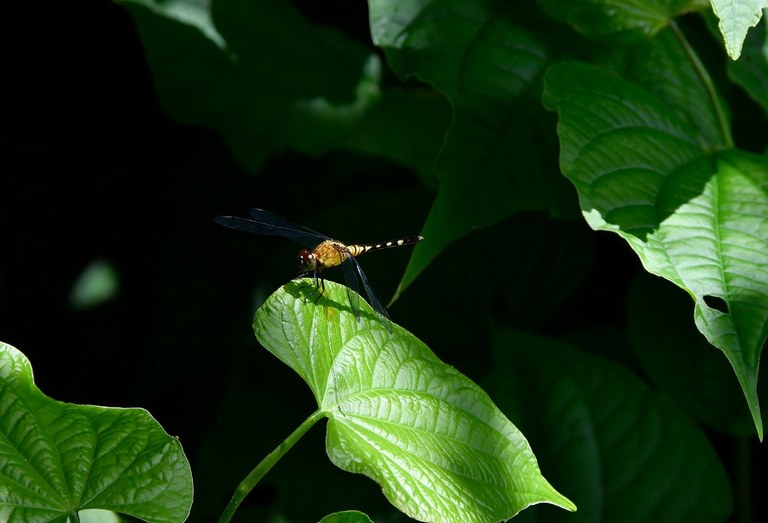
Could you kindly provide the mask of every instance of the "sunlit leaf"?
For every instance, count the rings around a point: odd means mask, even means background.
[[[719,27],[724,39],[727,52],[733,60],[737,60],[741,53],[743,43],[750,28],[758,24],[763,14],[763,9],[768,8],[768,1],[764,0],[711,0],[712,7],[719,20]]]
[[[48,398],[35,386],[30,363],[22,353],[7,344],[0,343],[0,520],[11,523],[41,522],[64,517],[81,510],[100,508],[135,516],[149,522],[182,522],[188,517],[192,501],[192,480],[190,467],[178,440],[166,434],[149,413],[141,409],[126,409],[67,404]]]
[[[602,69],[575,63],[554,66],[547,75],[546,105],[559,113],[558,131],[561,143],[561,170],[577,187],[584,216],[593,229],[612,231],[624,238],[639,256],[647,271],[664,277],[688,292],[695,301],[694,317],[699,330],[726,355],[744,391],[758,434],[762,437],[762,423],[756,388],[760,353],[768,333],[768,158],[733,150],[710,152],[695,129],[645,90]],[[728,309],[725,313],[707,304],[712,297],[724,300]]]
[[[308,279],[289,283],[272,295],[258,311],[253,325],[256,336],[267,349],[297,372],[310,387],[322,412],[329,418],[326,446],[330,459],[342,469],[366,475],[379,483],[390,502],[410,516],[423,521],[491,522],[508,519],[529,505],[544,502],[573,510],[573,504],[555,491],[541,475],[527,441],[478,386],[439,359],[420,341],[397,325],[387,325],[362,299],[359,320],[350,309],[346,287],[327,281],[325,294],[315,303],[305,298],[314,291]]]

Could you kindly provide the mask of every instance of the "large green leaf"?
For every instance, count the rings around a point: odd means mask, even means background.
[[[531,504],[545,502],[574,511],[574,505],[551,487],[541,474],[525,438],[495,406],[489,397],[475,384],[439,359],[412,334],[380,317],[363,301],[357,315],[351,311],[346,287],[327,281],[324,295],[315,303],[308,299],[314,291],[309,280],[297,280],[286,285],[271,296],[257,312],[253,325],[257,338],[271,352],[298,373],[312,391],[322,412],[329,418],[326,446],[330,459],[342,469],[366,475],[380,484],[387,498],[399,509],[418,520],[437,522],[482,522],[506,520]]]
[[[520,421],[539,455],[542,471],[555,479],[579,506],[578,513],[570,514],[538,508],[520,515],[524,518],[532,511],[536,521],[580,522],[617,521],[627,523],[696,521],[701,523],[725,521],[732,507],[732,494],[726,473],[705,434],[663,395],[651,390],[641,380],[621,366],[588,354],[565,343],[523,332],[505,330],[494,333],[495,369],[487,385],[503,410]]]
[[[412,0],[401,2],[371,0],[369,4],[373,42],[384,50],[390,65],[402,78],[413,77],[428,83],[447,96],[454,108],[454,119],[436,166],[440,183],[438,196],[422,231],[425,240],[417,246],[398,290],[398,295],[450,243],[476,228],[489,225],[522,210],[554,209],[559,180],[552,162],[552,136],[543,131],[541,120],[547,121],[537,100],[536,85],[547,62],[546,46],[534,32],[519,27],[520,7],[516,3],[475,0],[456,2],[448,0]]]
[[[707,426],[742,437],[749,437],[755,431],[752,419],[746,404],[741,400],[743,394],[730,368],[723,364],[722,353],[711,346],[690,321],[690,301],[687,295],[681,293],[661,279],[645,273],[635,279],[630,286],[628,298],[628,331],[633,352],[644,373],[656,386],[665,391],[679,404]],[[763,379],[767,370],[764,365],[760,377],[761,385],[768,385]],[[766,408],[765,395],[761,394],[763,415]],[[765,392],[765,386],[759,392]]]
[[[29,360],[13,347],[0,342],[0,521],[31,523],[63,518],[81,510],[100,508],[134,516],[149,522],[182,522],[188,516],[192,501],[192,480],[190,467],[177,439],[166,434],[149,413],[141,409],[126,409],[67,404],[47,398],[35,385]]]
[[[665,106],[665,110],[673,113],[696,130],[696,138],[704,148],[718,148],[730,141],[727,116],[723,111],[713,110],[713,99],[717,94],[712,88],[712,83],[702,80],[702,72],[698,64],[691,60],[692,51],[682,32],[676,25],[672,24],[641,44],[614,50],[614,54],[622,59],[624,63],[612,63],[606,59],[606,67],[613,69],[621,76],[640,86]]]
[[[768,8],[768,1],[764,0],[711,0],[712,8],[720,20],[719,27],[724,39],[727,52],[732,59],[737,60],[741,53],[743,44],[748,30],[758,24],[763,14],[763,9]]]
[[[706,0],[638,0],[619,2],[612,0],[574,0],[565,2],[561,0],[538,0],[539,4],[552,16],[566,22],[587,36],[613,42],[631,43],[648,38],[666,26],[672,18],[685,12],[700,8],[706,5]]]
[[[734,150],[711,151],[695,128],[646,90],[599,68],[577,63],[555,65],[546,76],[545,104],[559,113],[558,133],[561,141],[561,168],[578,190],[583,214],[593,229],[616,232],[630,244],[649,272],[665,277],[689,293],[695,301],[695,324],[711,343],[723,351],[734,369],[748,402],[758,433],[762,438],[762,424],[756,389],[760,353],[768,332],[768,158]],[[710,305],[716,299],[725,300],[725,310]]]
[[[160,101],[169,114],[180,121],[211,127],[217,131],[244,165],[256,171],[265,159],[286,149],[318,154],[339,148],[361,149],[418,169],[423,176],[428,176],[447,121],[443,101],[438,98],[426,100],[420,90],[402,90],[389,97],[380,85],[381,68],[378,58],[364,45],[342,34],[306,20],[288,0],[257,2],[250,0],[116,0],[126,7],[135,20],[147,57]]]

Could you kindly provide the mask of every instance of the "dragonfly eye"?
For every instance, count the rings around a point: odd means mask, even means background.
[[[316,264],[315,257],[313,253],[306,249],[301,249],[298,253],[296,260],[300,268],[305,269],[314,269]]]

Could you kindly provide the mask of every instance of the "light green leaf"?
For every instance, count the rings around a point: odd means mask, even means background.
[[[80,519],[80,523],[124,523],[126,520],[122,518],[115,512],[101,509],[90,509],[79,512]]]
[[[586,36],[611,42],[633,43],[650,37],[663,28],[675,17],[681,14],[699,9],[707,5],[706,0],[636,0],[620,2],[613,0],[537,0],[543,9],[551,16],[567,23]]]
[[[264,347],[297,372],[310,387],[322,412],[329,418],[326,446],[330,459],[342,469],[366,475],[379,483],[390,502],[414,519],[437,522],[490,522],[508,519],[530,504],[546,502],[574,511],[574,505],[555,491],[541,475],[527,441],[478,386],[439,359],[413,335],[375,314],[361,298],[359,320],[350,308],[346,287],[327,281],[325,294],[315,303],[306,298],[314,292],[310,280],[297,280],[276,291],[257,312],[254,323],[255,334]]]
[[[0,343],[0,471],[0,520],[5,522],[34,523],[65,517],[81,510],[100,508],[135,516],[149,522],[182,522],[189,515],[192,499],[192,480],[190,467],[178,440],[166,434],[149,413],[141,409],[126,409],[67,404],[47,398],[35,385],[30,364],[21,352],[6,344]]]
[[[653,391],[636,376],[619,365],[588,354],[562,342],[518,331],[498,331],[493,336],[495,363],[488,387],[504,411],[519,421],[539,454],[542,471],[557,481],[578,504],[580,510],[574,514],[548,511],[533,509],[539,520],[570,522],[620,521],[626,523],[695,521],[700,523],[725,521],[732,509],[733,501],[728,477],[705,434],[663,395]]]
[[[755,27],[759,22],[763,13],[763,9],[768,8],[768,0],[711,0],[713,10],[719,19],[719,27],[724,39],[727,52],[733,60],[737,60],[741,53],[743,43],[750,27]]]
[[[750,408],[758,433],[762,438],[762,424],[756,388],[760,353],[768,333],[768,158],[733,150],[709,153],[697,131],[643,89],[602,69],[574,63],[554,66],[548,73],[544,104],[559,112],[558,132],[561,140],[561,168],[578,190],[584,216],[593,229],[613,231],[623,237],[637,253],[647,271],[664,277],[688,292],[695,301],[695,322],[710,343],[723,350],[737,376]],[[724,313],[706,304],[713,296],[725,301],[727,309]]]
[[[553,164],[551,135],[543,131],[538,122],[546,119],[537,100],[536,89],[547,60],[545,45],[533,31],[522,29],[517,23],[521,16],[520,6],[514,3],[473,0],[462,2],[446,0],[412,0],[394,3],[386,0],[371,0],[369,4],[373,42],[384,50],[390,65],[402,78],[413,77],[428,83],[447,96],[454,108],[454,118],[436,165],[440,186],[437,199],[421,232],[426,239],[417,246],[395,297],[450,243],[477,228],[487,226],[521,210],[557,208],[557,191],[560,181]]]
[[[358,511],[345,511],[331,514],[321,519],[319,523],[373,523],[369,517],[363,513]]]

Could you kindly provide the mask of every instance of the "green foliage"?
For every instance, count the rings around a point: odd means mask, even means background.
[[[647,271],[665,277],[687,291],[695,299],[695,323],[710,342],[724,352],[739,379],[761,438],[762,423],[757,395],[757,374],[768,321],[768,212],[768,158],[735,150],[709,152],[729,145],[709,143],[706,136],[688,123],[695,118],[680,118],[681,104],[664,105],[644,90],[603,69],[576,63],[553,66],[547,76],[545,103],[560,113],[561,165],[564,173],[576,184],[585,217],[593,229],[617,232],[638,253]],[[708,296],[725,300],[727,310],[721,311],[706,303]]]
[[[539,473],[537,463],[524,437],[477,385],[438,359],[422,342],[400,327],[377,315],[364,301],[359,321],[349,306],[346,287],[327,282],[325,294],[314,304],[305,299],[315,291],[310,280],[297,280],[277,291],[258,309],[253,329],[262,345],[292,369],[309,385],[322,412],[329,418],[326,449],[331,460],[342,469],[366,475],[379,483],[388,499],[403,512],[419,520],[441,522],[458,521],[477,522],[506,520],[530,504],[547,502],[575,511],[575,506],[551,487]]]
[[[742,46],[749,29],[756,26],[760,22],[764,9],[768,8],[768,3],[764,0],[752,0],[736,2],[724,0],[711,0],[713,10],[719,19],[719,27],[724,39],[727,52],[732,59],[737,60],[742,52]]]
[[[762,435],[767,400],[759,362],[768,332],[768,21],[761,15],[766,3],[693,0],[368,0],[367,20],[345,16],[355,2],[338,9],[314,2],[234,0],[118,0],[134,18],[162,108],[177,121],[211,129],[254,178],[230,176],[235,169],[192,141],[170,161],[184,172],[184,189],[162,194],[184,205],[184,229],[169,218],[149,248],[167,277],[156,295],[115,316],[134,319],[136,336],[180,349],[164,358],[183,379],[162,373],[175,395],[180,384],[206,383],[196,409],[222,394],[221,404],[200,431],[198,521],[221,513],[221,500],[268,449],[314,407],[290,374],[233,327],[247,322],[249,303],[261,304],[253,325],[258,341],[307,382],[319,408],[241,482],[223,519],[282,521],[370,521],[363,513],[337,511],[343,507],[361,507],[377,522],[393,517],[383,495],[362,490],[374,482],[318,464],[319,447],[295,445],[320,418],[328,417],[325,450],[335,466],[374,479],[392,504],[410,517],[431,521],[496,521],[514,516],[544,521],[725,521],[735,506],[741,520],[751,520],[748,457],[729,467],[734,487],[723,470],[731,449],[718,455],[702,425],[729,445]],[[99,449],[100,428],[157,442],[158,462],[184,471],[156,506],[140,496],[128,473],[95,496],[83,498],[100,478],[74,466],[51,471],[52,483],[34,481],[30,474],[53,461],[18,460],[22,431],[3,431],[13,443],[0,457],[0,517],[59,518],[95,505],[159,522],[186,516],[192,483],[178,445],[141,411],[67,405],[46,399],[33,387],[27,361],[14,356],[6,367],[20,370],[35,416],[67,412],[93,440],[83,449]],[[247,206],[262,206],[345,240],[376,241],[419,232],[426,238],[409,253],[383,253],[361,261],[375,287],[394,291],[392,316],[409,330],[383,321],[364,305],[359,322],[350,311],[345,289],[331,282],[318,302],[306,299],[306,281],[273,289],[291,278],[289,247],[274,250],[261,238],[232,239],[209,223],[213,214],[243,212]],[[131,295],[139,277],[103,271],[77,286],[72,301],[97,314]],[[66,465],[84,462],[52,437],[43,449]],[[155,307],[166,329],[144,336],[142,313]],[[116,474],[111,461],[144,454],[100,453],[92,468]],[[52,492],[21,494],[5,487],[18,479]],[[0,405],[13,413],[16,390],[3,381]],[[253,488],[263,488],[255,506],[239,505]],[[290,450],[302,456],[280,468],[274,465]],[[2,415],[6,427],[35,417]],[[2,291],[16,278],[11,271],[0,275]]]
[[[536,445],[543,471],[550,471],[557,485],[568,485],[570,497],[582,501],[576,514],[553,514],[546,520],[584,522],[600,520],[633,522],[724,521],[731,511],[732,499],[727,476],[704,433],[680,410],[625,369],[609,361],[587,354],[568,344],[518,331],[499,330],[493,341],[496,370],[488,379],[488,390],[499,402],[501,408],[517,420]]]
[[[321,519],[319,523],[372,523],[371,519],[364,514],[356,511],[345,511],[331,514]]]
[[[61,521],[79,511],[99,508],[132,515],[151,522],[180,522],[186,520],[192,501],[192,480],[190,467],[178,440],[168,435],[145,410],[110,408],[62,403],[48,398],[35,386],[29,361],[17,349],[0,342],[0,471],[0,520],[9,522],[30,523],[56,520]]]

